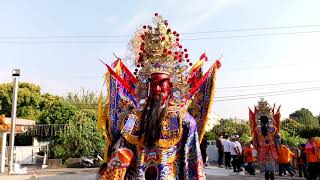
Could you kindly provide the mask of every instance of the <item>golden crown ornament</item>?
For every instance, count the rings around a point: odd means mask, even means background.
[[[146,25],[142,26],[135,34],[131,40],[129,45],[134,55],[135,59],[134,63],[136,67],[134,74],[142,83],[147,83],[152,73],[164,73],[170,75],[170,80],[174,87],[179,89],[180,93],[184,94],[188,92],[190,85],[188,85],[187,81],[189,74],[188,67],[193,65],[190,61],[187,49],[183,48],[180,42],[179,35],[176,31],[172,31],[169,26],[167,21],[162,16],[157,13],[156,12],[153,21],[154,26]]]

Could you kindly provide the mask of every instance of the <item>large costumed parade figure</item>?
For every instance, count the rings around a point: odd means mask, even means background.
[[[220,62],[216,60],[206,73],[202,74],[202,67],[207,58],[204,53],[194,65],[189,60],[188,50],[182,47],[178,33],[169,28],[168,21],[156,13],[153,19],[154,26],[146,25],[137,31],[131,40],[129,46],[133,53],[132,61],[136,68],[132,74],[119,57],[111,66],[106,65],[108,69],[105,79],[107,93],[106,102],[100,99],[98,117],[98,128],[102,129],[106,142],[104,157],[105,162],[100,169],[101,179],[205,179],[204,170],[199,143],[204,135],[209,113],[213,103],[216,70],[220,67]]]
[[[259,164],[260,169],[260,173],[265,173],[265,179],[269,180],[269,179],[273,180],[275,171],[278,169],[278,162],[277,164],[278,156],[278,149],[281,144],[281,140],[279,135],[280,125],[280,105],[277,109],[275,106],[271,107],[266,100],[265,101],[262,97],[258,103],[258,106],[255,106],[253,111],[249,108],[249,115],[251,131],[253,138],[253,143],[254,147],[257,151],[257,160]]]

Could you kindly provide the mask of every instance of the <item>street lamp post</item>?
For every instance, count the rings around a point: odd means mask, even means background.
[[[13,89],[12,104],[11,121],[10,141],[10,149],[9,166],[9,173],[12,174],[13,172],[13,160],[14,162],[13,155],[14,144],[15,132],[16,114],[17,101],[18,95],[18,79],[20,75],[20,69],[14,69],[12,70],[13,84]]]

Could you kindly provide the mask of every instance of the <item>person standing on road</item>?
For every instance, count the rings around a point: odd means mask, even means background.
[[[230,146],[230,152],[232,159],[233,172],[237,172],[242,171],[241,166],[240,157],[242,154],[242,149],[240,143],[237,141],[239,137],[240,136],[236,135],[231,138],[231,141],[232,139]]]
[[[224,151],[224,145],[223,147],[224,140],[222,136],[221,137],[216,139],[216,146],[218,150],[218,163],[219,167],[223,167],[222,163],[223,159]]]
[[[244,153],[245,166],[245,170],[251,175],[255,175],[255,170],[252,164],[253,164],[254,160],[253,155],[253,144],[252,146],[251,142],[247,142],[249,143],[246,143],[244,150],[244,151],[243,155]]]
[[[230,147],[231,143],[229,139],[227,138],[229,138],[228,135],[225,135],[224,139],[225,139],[223,144],[225,159],[225,167],[226,169],[230,168],[231,170],[231,166],[230,162],[231,160]]]

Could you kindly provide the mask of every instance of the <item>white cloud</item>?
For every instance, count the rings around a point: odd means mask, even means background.
[[[168,18],[170,24],[186,31],[190,28],[194,27],[213,17],[214,14],[238,2],[238,0],[205,0],[197,1],[187,0],[182,2],[180,1],[162,1],[158,4],[152,3],[143,6],[144,9],[137,10],[137,14],[133,15],[126,25],[129,30],[135,29],[139,26],[145,24],[150,24],[153,13],[157,12],[161,14],[166,18]]]
[[[173,11],[173,16],[177,16],[175,17],[180,20],[179,24],[175,25],[178,26],[186,31],[186,30],[202,23],[205,21],[209,20],[211,18],[217,13],[232,5],[236,4],[239,0],[211,0],[193,1],[189,0],[191,1],[186,1],[184,4],[178,5],[181,6]]]

